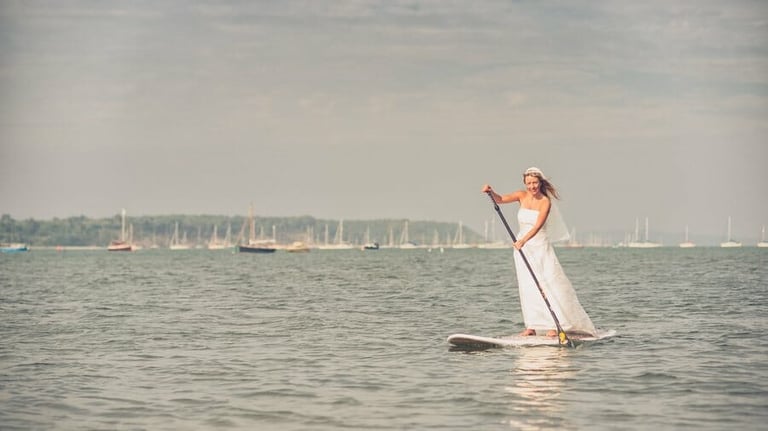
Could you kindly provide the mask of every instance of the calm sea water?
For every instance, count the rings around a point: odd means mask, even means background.
[[[0,256],[0,427],[5,430],[52,429],[250,429],[305,430],[359,429],[500,429],[679,430],[764,429],[768,416],[768,249],[684,249],[610,249],[558,250],[562,263],[597,326],[619,331],[617,338],[572,349],[553,347],[497,349],[471,353],[451,351],[445,337],[456,332],[503,336],[523,329],[510,250],[446,250],[445,254],[422,250],[316,251],[306,254],[251,255],[204,251],[143,251],[126,254],[97,251],[42,251]]]

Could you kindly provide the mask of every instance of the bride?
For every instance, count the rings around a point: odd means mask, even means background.
[[[490,194],[495,203],[520,202],[518,217],[520,228],[518,239],[514,244],[514,248],[525,252],[527,259],[563,330],[568,334],[595,335],[596,329],[586,312],[580,304],[575,291],[565,274],[555,254],[552,242],[568,239],[567,230],[551,198],[559,199],[559,195],[553,185],[538,168],[531,167],[522,175],[526,190],[519,190],[509,194],[501,195],[495,192],[490,185],[484,185],[482,191]],[[515,266],[517,275],[522,312],[526,329],[520,335],[536,335],[538,331],[547,331],[547,336],[556,336],[555,323],[535,282],[524,262],[520,253],[515,253]]]

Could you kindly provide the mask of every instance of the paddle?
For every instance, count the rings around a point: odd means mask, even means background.
[[[565,332],[562,328],[537,278],[522,249],[519,249],[520,255],[531,275],[555,323],[558,332],[559,344],[570,347],[576,347],[572,340],[570,340]],[[494,207],[507,231],[514,242],[518,242],[502,212],[499,206],[493,198],[490,190],[486,192],[493,203]]]

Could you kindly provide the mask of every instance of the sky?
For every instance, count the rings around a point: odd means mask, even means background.
[[[732,217],[734,238],[755,243],[768,219],[768,2],[758,1],[419,1],[415,0],[287,1],[81,1],[0,1],[0,213],[19,218],[111,217],[125,207],[129,215],[194,214],[245,215],[252,201],[257,215],[357,220],[390,218],[457,222],[481,232],[496,213],[480,189],[487,182],[503,194],[523,187],[521,173],[530,166],[540,167],[561,193],[560,209],[569,225],[585,236],[596,231],[634,231],[636,220],[649,220],[651,240],[681,242],[686,224],[694,238],[698,235],[726,236],[728,216]],[[517,206],[503,206],[508,219],[513,220]]]

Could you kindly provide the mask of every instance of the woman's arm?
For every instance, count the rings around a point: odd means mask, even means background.
[[[535,224],[523,237],[519,238],[517,242],[514,245],[518,250],[522,248],[526,242],[535,236],[543,226],[545,224],[549,214],[551,206],[551,201],[547,198],[545,198],[540,208],[538,209],[539,213],[537,220]]]
[[[520,199],[524,196],[525,192],[521,190],[505,195],[501,195],[495,192],[490,185],[487,184],[483,186],[482,191],[484,193],[490,193],[495,203],[507,203],[520,201]]]

